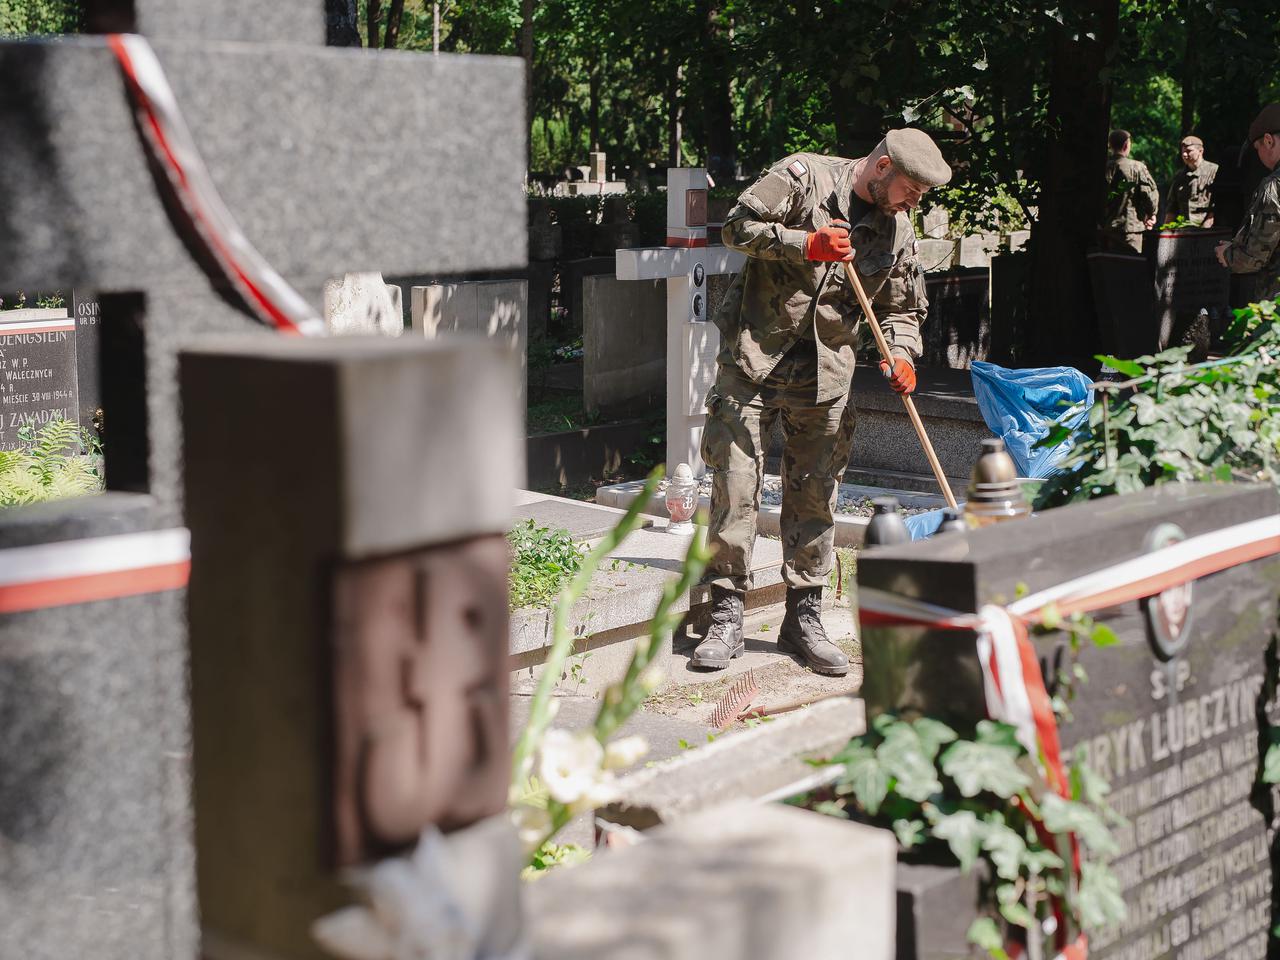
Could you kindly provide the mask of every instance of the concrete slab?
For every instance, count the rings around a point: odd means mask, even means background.
[[[575,541],[583,542],[599,540],[615,527],[625,513],[622,509],[544,494],[540,499],[519,505],[514,512],[513,526],[521,525],[532,519],[538,526],[568,531]],[[653,526],[653,519],[645,515],[642,519],[643,527]]]
[[[628,849],[597,853],[587,864],[554,872],[526,888],[534,955],[539,960],[703,960],[708,957],[759,960],[848,957],[860,960],[890,960],[894,955],[896,840],[889,832],[778,805],[734,803],[709,809],[680,823],[651,832],[645,842]]]
[[[596,812],[600,819],[641,830],[677,821],[721,803],[725,797],[764,800],[796,795],[820,782],[830,782],[840,767],[817,768],[808,761],[831,756],[851,739],[865,731],[865,710],[861,700],[844,696],[827,699],[690,750],[627,775],[619,781],[620,800]]]

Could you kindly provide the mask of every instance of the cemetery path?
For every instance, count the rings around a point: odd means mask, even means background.
[[[668,668],[669,681],[644,703],[642,711],[702,725],[711,730],[709,719],[717,701],[748,669],[753,670],[759,690],[751,705],[755,708],[773,709],[809,699],[842,694],[856,694],[862,682],[862,661],[853,609],[843,604],[824,610],[823,621],[830,636],[850,657],[851,672],[843,677],[829,677],[814,673],[796,659],[776,651],[776,636],[784,612],[779,604],[748,613],[745,625],[747,653],[722,671],[708,672],[694,670],[689,664],[689,645],[680,645],[672,655]],[[737,720],[728,730],[739,729],[745,725]]]

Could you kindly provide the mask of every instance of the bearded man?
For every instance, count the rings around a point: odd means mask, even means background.
[[[952,173],[932,139],[920,129],[892,130],[869,155],[855,160],[800,152],[778,162],[741,195],[722,227],[723,243],[748,255],[714,318],[722,338],[715,384],[709,395],[701,451],[712,477],[709,542],[716,550],[706,572],[712,599],[711,626],[691,658],[694,666],[719,670],[744,651],[743,599],[751,584],[751,560],[767,449],[776,421],[783,428],[781,531],[787,613],[778,635],[779,650],[798,655],[814,671],[839,676],[848,672],[848,657],[827,637],[820,618],[822,593],[833,564],[834,513],[840,478],[848,465],[855,425],[850,393],[862,312],[843,265],[852,262],[891,346],[892,360],[879,363],[893,390],[910,394],[916,383],[914,363],[921,353],[920,325],[928,312],[924,278],[909,214],[929,188],[947,183]]]

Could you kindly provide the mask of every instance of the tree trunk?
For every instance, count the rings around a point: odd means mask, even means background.
[[[1202,38],[1196,35],[1196,0],[1184,0],[1184,25],[1185,35],[1181,82],[1181,134],[1185,136],[1193,131],[1195,122],[1195,107],[1194,94],[1196,67],[1196,51],[1198,42],[1202,42]]]
[[[600,151],[600,76],[601,70],[598,63],[591,68],[588,79],[588,92],[589,96],[588,111],[589,151]]]
[[[367,40],[368,49],[375,50],[381,45],[380,38],[381,0],[367,0],[366,20]]]
[[[524,61],[525,87],[525,123],[524,127],[526,139],[526,172],[531,162],[532,123],[533,117],[533,71],[534,41],[533,20],[536,0],[521,0],[521,24],[519,38],[520,55]]]
[[[703,54],[701,68],[704,82],[699,85],[703,93],[704,130],[707,143],[707,167],[714,181],[726,183],[732,181],[736,168],[736,152],[733,130],[733,115],[730,85],[731,69],[728,31],[721,12],[722,0],[702,0],[702,12]]]
[[[404,0],[391,0],[386,27],[384,33],[384,49],[393,49],[397,47],[404,6]]]
[[[1030,254],[1028,353],[1032,363],[1048,365],[1071,364],[1093,367],[1092,356],[1102,350],[1086,255],[1095,242],[1097,224],[1105,201],[1106,138],[1110,121],[1111,88],[1103,73],[1114,55],[1118,37],[1119,0],[1082,0],[1078,10],[1085,23],[1053,28],[1047,119],[1043,127],[1048,132],[1039,177],[1041,186],[1038,217],[1033,226]],[[1093,32],[1097,41],[1086,38],[1086,32]]]
[[[326,26],[326,42],[328,46],[358,47],[362,46],[357,25],[358,19],[356,0],[325,0]]]
[[[680,100],[682,92],[683,67],[673,62],[668,78],[667,97],[668,107],[667,128],[668,150],[667,167],[682,167],[682,153],[681,149],[682,133]]]

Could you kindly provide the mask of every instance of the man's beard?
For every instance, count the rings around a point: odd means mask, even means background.
[[[897,213],[896,207],[890,204],[888,200],[889,187],[896,176],[896,171],[891,171],[878,180],[873,180],[868,183],[868,190],[874,203],[881,212],[890,215]]]

